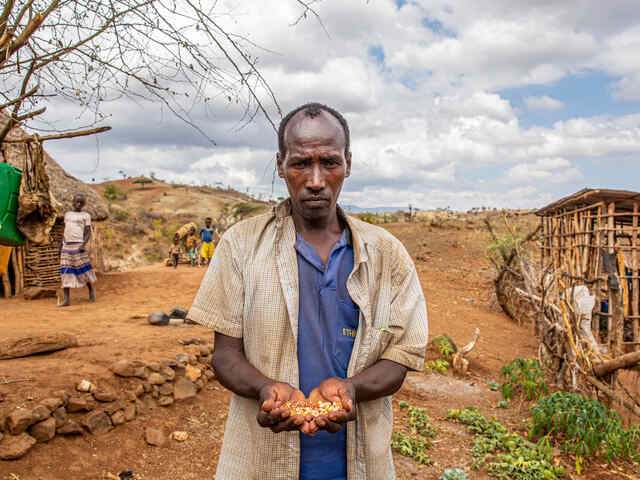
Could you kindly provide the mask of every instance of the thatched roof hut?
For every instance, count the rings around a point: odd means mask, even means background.
[[[28,241],[24,246],[14,249],[10,264],[10,272],[3,276],[3,289],[5,296],[19,293],[28,288],[33,287],[53,294],[60,287],[60,251],[64,227],[63,219],[65,212],[72,208],[72,197],[77,194],[83,194],[87,200],[85,208],[95,223],[107,219],[109,212],[107,202],[85,183],[66,172],[44,149],[42,155],[44,161],[45,171],[49,178],[49,189],[52,197],[58,205],[57,218],[50,232],[48,244],[38,244]],[[23,170],[28,147],[25,142],[16,143],[11,141],[27,139],[28,135],[21,128],[14,128],[8,135],[5,142],[0,146],[0,162],[8,163]],[[92,263],[96,270],[101,271],[104,264],[101,245],[100,229],[94,228],[94,233],[88,245]],[[0,112],[0,129],[6,120],[6,116]]]

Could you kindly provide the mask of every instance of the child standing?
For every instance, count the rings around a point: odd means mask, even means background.
[[[200,237],[202,241],[201,256],[206,265],[208,265],[214,253],[215,247],[214,248],[213,237],[214,231],[211,227],[212,220],[210,216],[205,219],[205,228],[202,228],[200,232]]]
[[[197,248],[197,240],[195,227],[191,227],[189,234],[186,241],[186,246],[189,256],[192,267],[196,266],[197,254],[196,252]]]
[[[181,252],[180,238],[177,232],[174,236],[172,245],[169,252],[172,263],[175,269],[178,266],[179,256]]]

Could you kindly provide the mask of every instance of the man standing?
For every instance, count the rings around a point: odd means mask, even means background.
[[[215,249],[213,241],[213,237],[214,231],[211,227],[212,220],[210,216],[205,219],[205,228],[200,229],[200,236],[202,243],[201,252],[201,256],[204,262],[208,265],[213,255]]]
[[[338,196],[351,167],[350,137],[347,122],[339,112],[320,104],[304,104],[283,118],[279,130],[278,173],[286,182],[290,197],[269,213],[241,222],[224,233],[188,317],[215,330],[213,365],[220,383],[233,392],[216,478],[235,479],[369,480],[394,478],[390,441],[393,425],[391,395],[399,389],[408,370],[422,370],[427,339],[427,321],[425,301],[413,263],[401,243],[383,229],[346,216],[337,205]],[[307,397],[312,401],[339,401],[345,410],[313,418],[290,414],[281,404]]]

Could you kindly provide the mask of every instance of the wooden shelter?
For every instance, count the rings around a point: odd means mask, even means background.
[[[49,234],[48,242],[38,244],[27,240],[25,245],[13,249],[9,263],[9,272],[2,276],[3,283],[1,287],[5,297],[18,294],[28,287],[38,287],[53,294],[60,286],[60,252],[64,227],[64,213],[72,208],[72,199],[75,194],[83,194],[87,200],[85,209],[91,216],[93,223],[107,219],[109,211],[106,201],[85,183],[69,174],[52,158],[42,149],[42,156],[46,174],[48,176],[50,193],[57,210],[54,222]],[[4,162],[24,170],[29,154],[27,141],[30,137],[20,128],[14,128],[8,135],[5,142],[0,146],[0,162]],[[100,230],[94,226],[93,234],[88,246],[93,267],[99,272],[104,270],[104,263]],[[0,128],[6,121],[4,114],[0,114]]]
[[[584,189],[536,211],[541,220],[541,253],[543,269],[550,264],[567,285],[586,285],[596,300],[592,318],[592,332],[599,343],[612,347],[612,342],[619,344],[615,337],[617,317],[621,317],[623,328],[622,346],[625,351],[640,350],[640,240],[639,229],[640,207],[640,193],[622,190]],[[608,263],[609,274],[613,268],[617,275],[619,284],[612,292],[611,279],[607,272]],[[614,301],[616,295],[621,295],[621,302]],[[616,262],[607,262],[614,257]]]

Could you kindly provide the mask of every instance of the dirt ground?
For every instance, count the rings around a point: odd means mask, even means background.
[[[444,420],[447,409],[477,405],[485,415],[498,417],[507,427],[525,431],[526,406],[515,402],[507,409],[497,409],[498,393],[489,390],[487,380],[499,381],[500,367],[515,357],[534,357],[536,344],[529,329],[514,324],[493,304],[491,290],[492,270],[484,255],[486,235],[477,224],[450,228],[433,228],[427,223],[400,223],[388,225],[388,229],[403,241],[415,261],[428,304],[430,337],[447,332],[460,346],[470,340],[476,327],[480,328],[480,338],[475,349],[469,354],[470,369],[467,377],[419,373],[410,374],[400,392],[394,396],[395,421],[399,426],[404,420],[405,411],[398,408],[397,403],[402,400],[426,408],[439,430],[434,447],[429,453],[435,462],[433,466],[422,466],[405,457],[394,455],[398,479],[437,479],[445,468],[464,468],[473,480],[489,479],[484,471],[470,471],[472,438],[463,427]],[[210,337],[211,333],[203,327],[151,327],[145,317],[152,311],[168,311],[175,306],[190,306],[205,270],[181,266],[176,269],[155,265],[135,270],[102,275],[97,286],[98,302],[88,303],[85,291],[72,291],[72,307],[64,309],[55,308],[55,298],[26,302],[21,299],[0,300],[2,336],[6,338],[33,333],[68,332],[78,336],[80,347],[51,354],[0,362],[0,379],[34,378],[34,381],[0,385],[0,392],[7,398],[0,405],[0,417],[18,405],[33,405],[56,389],[67,388],[84,378],[99,382],[112,378],[107,368],[115,359],[125,358],[149,361],[169,358],[182,350],[178,340],[188,336]],[[49,443],[36,445],[25,457],[13,462],[0,462],[0,480],[65,479],[102,479],[105,474],[131,470],[138,479],[168,480],[213,478],[223,435],[229,393],[213,380],[195,399],[165,408],[156,406],[137,419],[102,436],[57,437]],[[161,427],[168,433],[174,430],[186,430],[190,437],[183,443],[172,442],[166,447],[150,447],[144,441],[144,428],[150,425]],[[613,467],[595,465],[582,478],[621,478]]]

